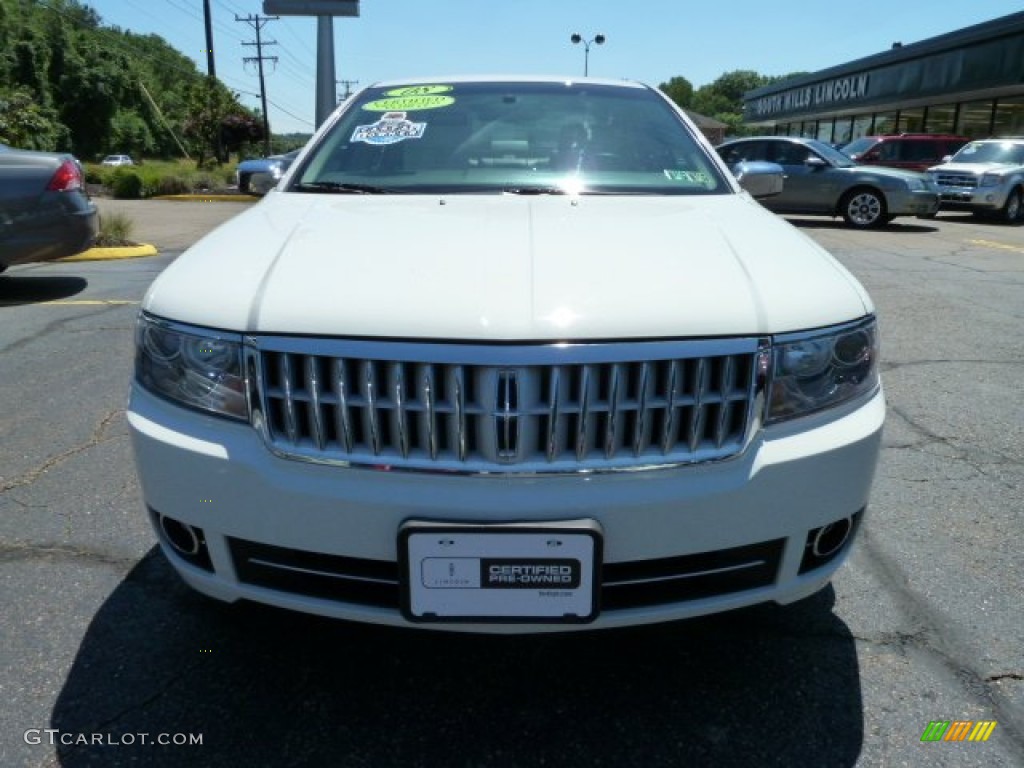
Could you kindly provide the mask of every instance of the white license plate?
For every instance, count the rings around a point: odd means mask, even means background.
[[[399,551],[402,563],[403,589],[403,611],[408,619],[419,622],[558,622],[579,623],[592,621],[598,615],[598,578],[601,550],[601,529],[594,520],[563,522],[474,526],[416,521],[406,522],[399,531]]]

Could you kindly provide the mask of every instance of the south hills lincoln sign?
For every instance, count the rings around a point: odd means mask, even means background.
[[[780,114],[811,109],[825,108],[862,99],[869,95],[870,77],[865,73],[831,80],[792,89],[780,93],[764,96],[754,100],[748,106],[752,111],[754,118],[764,118]]]

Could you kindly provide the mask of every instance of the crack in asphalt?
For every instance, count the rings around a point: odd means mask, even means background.
[[[914,419],[901,408],[890,404],[888,410],[900,418],[914,431],[926,439],[917,443],[903,443],[884,446],[883,450],[914,450],[926,455],[934,456],[945,461],[959,462],[969,467],[983,477],[1012,491],[1018,491],[1019,487],[986,471],[985,466],[999,466],[1022,467],[1024,462],[1020,457],[1006,455],[990,449],[987,452],[989,458],[976,455],[981,449],[970,450],[958,444],[956,436],[947,436],[941,435]],[[924,449],[932,445],[942,445],[949,449],[954,455],[935,454]]]
[[[1015,705],[999,696],[999,692],[993,689],[992,684],[1006,675],[1013,679],[1017,672],[983,676],[969,661],[977,655],[969,649],[968,643],[958,636],[949,618],[928,603],[923,596],[899,585],[906,583],[906,575],[897,562],[878,546],[868,530],[862,530],[860,545],[884,587],[895,599],[904,616],[921,628],[911,633],[897,633],[897,643],[904,647],[916,649],[932,657],[957,680],[969,695],[993,710],[1003,731],[1024,764],[1024,713]]]
[[[997,682],[1003,680],[1010,679],[1008,680],[1024,681],[1024,674],[1018,673],[1000,673],[1002,674],[992,675],[985,678],[985,682]]]
[[[931,359],[900,361],[896,362],[890,361],[881,362],[880,368],[883,373],[908,367],[949,364],[992,365],[1014,367],[1024,366],[1024,360],[1000,360],[953,358],[943,359]]]
[[[11,544],[0,541],[0,564],[38,560],[84,561],[95,564],[114,566],[126,569],[133,568],[138,562],[138,558],[113,555],[109,553],[63,544]]]
[[[0,348],[0,354],[12,352],[37,341],[64,325],[87,318],[94,317],[116,310],[123,309],[123,307],[110,305],[101,308],[94,312],[76,313],[67,317],[54,320],[44,326],[36,332],[28,336],[21,338],[5,347]]]
[[[124,408],[119,408],[109,412],[102,418],[90,437],[85,442],[70,448],[48,459],[41,464],[28,470],[21,475],[10,480],[0,483],[0,494],[6,493],[11,490],[32,484],[42,475],[55,466],[82,452],[111,439],[115,439],[121,435],[106,435],[105,432],[113,420],[124,413]]]

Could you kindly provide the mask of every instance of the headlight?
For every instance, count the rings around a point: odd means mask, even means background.
[[[912,191],[918,191],[931,189],[928,181],[924,178],[912,178],[907,180],[908,188]]]
[[[148,390],[183,405],[222,415],[245,420],[248,416],[242,372],[240,337],[196,328],[183,328],[141,315],[137,326],[135,374],[137,381]]]
[[[878,342],[876,321],[872,318],[864,322],[797,335],[789,334],[774,340],[772,374],[766,417],[767,423],[793,418],[834,406],[871,392],[878,386]]]
[[[987,173],[982,175],[979,184],[980,187],[997,186],[1001,181],[1001,176],[997,174]]]

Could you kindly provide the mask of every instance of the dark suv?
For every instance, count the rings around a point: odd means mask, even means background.
[[[928,168],[941,162],[945,157],[953,155],[971,139],[966,137],[942,134],[905,134],[896,135],[864,136],[842,147],[841,151],[859,164],[879,165],[915,171],[924,171]]]

